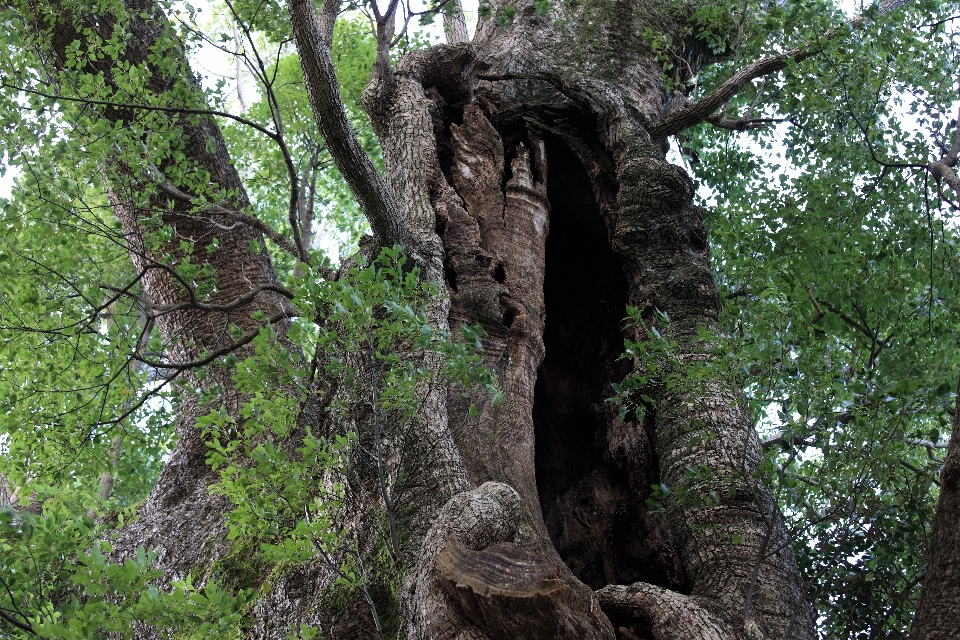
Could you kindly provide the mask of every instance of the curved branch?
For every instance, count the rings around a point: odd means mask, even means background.
[[[37,635],[33,630],[31,626],[20,621],[6,613],[6,610],[0,608],[0,617],[17,628],[30,633],[33,635]],[[16,604],[16,600],[9,586],[4,579],[0,575],[0,582],[6,591],[17,614],[26,619],[26,616]]]
[[[909,438],[905,438],[905,442],[911,445],[923,447],[929,451],[935,449],[941,449],[945,450],[949,448],[949,442],[934,442],[925,439]]]
[[[130,356],[135,360],[155,369],[169,369],[177,372],[204,366],[223,356],[228,355],[234,351],[248,344],[259,335],[259,331],[251,331],[242,338],[226,346],[211,352],[205,357],[186,363],[168,363],[150,360],[136,351]],[[270,318],[267,324],[272,324],[281,320],[299,317],[299,314],[283,312]]]
[[[779,433],[760,442],[762,448],[766,450],[785,444],[792,447],[808,447],[817,445],[814,437],[805,437],[795,434],[791,434]]]
[[[162,106],[117,102],[64,96],[10,84],[0,80],[0,87],[7,88],[59,101],[76,102],[121,109],[141,110],[180,114],[223,117],[252,128],[266,136],[278,145],[291,183],[291,201],[290,205],[292,232],[296,239],[300,230],[293,224],[296,208],[297,176],[291,155],[279,127],[276,133],[244,117],[217,110]],[[300,261],[309,262],[299,252],[291,251]],[[275,124],[279,125],[279,114],[272,105],[271,112],[278,114],[274,118]],[[255,227],[276,242],[276,238],[269,235],[267,230],[261,227]],[[265,84],[268,95],[273,96],[272,88],[269,84]],[[290,242],[285,247],[282,242],[278,242],[285,250],[290,251]]]
[[[817,300],[813,292],[812,285],[808,284],[806,288],[809,296],[817,312],[810,324],[816,324],[825,314],[824,308],[838,316],[841,320],[873,342],[879,343],[880,345],[885,346],[893,336],[892,335],[884,340],[880,339],[878,331],[873,331],[830,303],[822,300]]]
[[[941,482],[930,474],[901,458],[900,457],[899,461],[902,466],[915,474],[921,477],[930,476],[930,481],[938,487],[942,487]]]
[[[259,231],[266,237],[301,261],[310,264],[309,255],[300,247],[296,245],[274,229],[255,216],[229,209],[213,203],[207,203],[206,208],[212,213],[233,219]],[[160,190],[169,197],[182,202],[190,204],[195,204],[199,200],[180,190],[169,182],[155,165],[151,164],[148,168]]]
[[[845,25],[829,30],[815,45],[806,47],[797,47],[788,51],[757,60],[741,69],[715,89],[711,94],[691,105],[683,107],[662,119],[648,129],[650,136],[656,139],[661,139],[708,120],[708,118],[754,80],[786,69],[792,63],[799,63],[822,52],[824,44],[853,29],[858,28],[869,21],[868,17],[861,15]],[[874,14],[877,18],[906,4],[910,0],[882,0]]]
[[[261,293],[269,291],[279,294],[291,300],[294,298],[294,294],[281,285],[266,284],[253,289],[229,302],[222,304],[213,304],[197,302],[184,302],[179,304],[162,306],[154,305],[142,297],[128,291],[129,287],[121,289],[106,285],[102,285],[103,288],[117,293],[111,300],[115,300],[124,295],[134,298],[142,306],[155,312],[154,316],[190,309],[194,309],[206,312],[218,312],[222,313],[232,311],[249,304]]]
[[[705,121],[717,128],[735,131],[744,131],[764,128],[770,125],[789,121],[789,118],[743,118],[729,119],[719,114],[707,117]]]
[[[155,378],[163,380],[160,384],[150,390],[139,398],[137,402],[133,404],[121,414],[109,420],[100,420],[96,426],[105,425],[119,425],[128,417],[132,415],[147,403],[149,399],[159,394],[163,389],[174,381],[183,371],[174,371],[172,375],[162,378]]]
[[[230,0],[226,0],[227,5],[248,41],[259,68],[258,76],[264,88],[272,119],[277,135],[276,141],[280,149],[287,171],[290,184],[290,192],[288,216],[294,241],[294,245],[298,248],[302,247],[299,227],[297,223],[297,207],[300,194],[297,172],[290,153],[283,138],[283,126],[280,111],[280,107],[273,88],[273,81],[267,78],[267,70],[248,25],[236,10]],[[297,255],[298,259],[304,261],[302,256]],[[274,80],[276,75],[277,66],[274,71]]]
[[[36,635],[31,626],[25,624],[21,622],[1,609],[0,610],[0,618],[17,628],[21,630],[29,633],[32,635]]]
[[[49,93],[7,83],[0,78],[0,87],[35,95],[58,101],[73,102],[122,109],[154,111],[167,113],[223,117],[252,128],[263,134],[272,140],[277,141],[280,135],[246,118],[222,111],[181,107],[170,107],[130,103],[124,103],[67,96]]]

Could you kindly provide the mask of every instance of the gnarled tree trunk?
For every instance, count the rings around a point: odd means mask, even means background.
[[[517,2],[515,18],[499,23],[505,3],[493,3],[494,19],[482,20],[474,42],[440,46],[406,55],[393,70],[382,54],[364,100],[385,154],[385,183],[358,154],[330,83],[329,41],[338,3],[327,2],[318,17],[311,2],[290,0],[291,19],[319,127],[382,245],[400,243],[447,296],[432,307],[432,320],[441,328],[478,323],[486,329],[485,357],[504,390],[504,402],[470,417],[464,401],[440,388],[428,390],[419,424],[424,437],[396,460],[413,460],[424,481],[403,496],[406,512],[399,522],[406,572],[398,603],[401,633],[408,638],[813,638],[814,624],[779,512],[769,491],[752,478],[762,458],[753,426],[738,404],[738,392],[720,378],[695,386],[649,385],[653,408],[642,421],[620,417],[606,400],[632,365],[619,358],[625,337],[643,341],[653,325],[672,346],[661,364],[665,374],[681,373],[711,357],[703,335],[715,330],[721,302],[711,271],[702,212],[692,204],[693,184],[682,169],[665,162],[662,142],[648,133],[668,110],[670,98],[644,30],[679,34],[691,9],[687,4],[634,2],[557,3],[543,16],[532,2]],[[222,521],[227,505],[209,495],[202,439],[193,428],[198,409],[188,401],[181,410],[180,441],[152,495],[124,536],[121,554],[141,545],[161,549],[161,566],[175,578],[209,565],[228,551]],[[327,597],[336,575],[319,561],[280,575],[257,603],[248,637],[285,638],[287,621],[316,623],[337,638],[370,637],[363,624],[349,619],[365,609],[362,601],[334,608]],[[275,278],[268,260],[248,248],[260,235],[245,224],[229,235],[175,210],[164,214],[185,238],[219,238],[219,249],[211,253],[221,301],[236,300]],[[226,322],[254,332],[253,309],[285,310],[275,291],[230,311],[166,313],[161,329],[168,339],[191,335],[173,355],[186,363],[220,347]],[[207,169],[218,184],[237,193],[236,211],[247,203],[215,127],[207,120],[185,131],[195,165]],[[152,258],[137,238],[146,213],[137,200],[115,190],[113,203],[125,227],[138,268]],[[653,483],[714,497],[714,501],[665,501],[666,517],[651,515],[646,504]],[[153,303],[171,306],[190,298],[159,271],[143,284]],[[129,2],[150,17],[134,19],[129,28],[143,46],[165,27],[152,2]],[[624,329],[625,305],[639,308],[646,326]],[[227,378],[219,380],[226,408],[237,404]],[[159,209],[175,198],[175,188],[157,194]]]
[[[450,299],[449,326],[478,323],[486,329],[486,361],[498,374],[506,399],[471,419],[455,397],[448,397],[447,430],[473,489],[455,496],[437,513],[421,544],[400,601],[404,633],[415,638],[622,637],[813,637],[813,623],[781,518],[769,491],[751,479],[761,457],[754,429],[739,407],[736,391],[719,379],[694,388],[650,387],[656,408],[643,423],[621,420],[605,400],[631,367],[620,359],[625,304],[639,307],[648,326],[669,315],[661,334],[677,344],[667,368],[683,370],[709,357],[701,332],[715,330],[721,302],[712,276],[702,212],[692,205],[693,185],[683,170],[664,161],[662,147],[646,131],[667,110],[668,96],[660,83],[660,66],[641,35],[648,26],[668,33],[683,28],[682,12],[655,5],[615,2],[560,7],[540,16],[532,3],[517,5],[517,16],[503,24],[486,19],[470,45],[440,46],[402,58],[395,71],[381,69],[367,89],[366,104],[384,151],[387,183],[432,278],[439,260]],[[650,515],[644,501],[653,482],[681,488],[687,469],[709,469],[688,490],[719,498],[698,508],[669,502],[665,521]],[[294,23],[304,68],[322,47]]]
[[[935,518],[931,530],[929,555],[916,615],[911,631],[910,640],[943,640],[960,636],[960,536],[958,532],[960,528],[960,394],[954,412],[951,437],[947,455],[941,474],[940,494]]]

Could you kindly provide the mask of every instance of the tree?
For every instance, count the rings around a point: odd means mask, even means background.
[[[127,0],[96,5],[25,3],[9,10],[8,110],[40,112],[26,127],[55,148],[26,205],[55,215],[67,234],[90,235],[99,273],[78,278],[76,252],[40,259],[49,238],[18,228],[38,249],[11,240],[4,252],[27,260],[51,282],[41,297],[27,286],[7,298],[44,305],[32,330],[44,347],[64,349],[54,383],[75,371],[68,354],[91,354],[80,378],[102,379],[81,400],[41,401],[26,414],[40,416],[95,468],[115,433],[139,433],[136,417],[158,386],[170,387],[177,445],[163,462],[163,436],[144,437],[137,453],[163,469],[133,522],[125,522],[107,552],[141,580],[129,607],[110,610],[144,638],[177,624],[161,615],[146,579],[188,595],[194,582],[228,588],[172,602],[197,618],[193,632],[215,628],[196,607],[229,610],[216,624],[237,626],[249,637],[283,637],[317,628],[332,637],[588,638],[681,637],[813,638],[818,624],[810,587],[827,573],[800,544],[803,578],[790,536],[798,519],[815,543],[830,540],[834,564],[867,554],[852,542],[860,504],[821,512],[797,486],[795,463],[828,469],[840,458],[797,461],[804,448],[841,450],[864,420],[884,420],[888,396],[916,415],[900,436],[936,420],[934,407],[950,393],[928,369],[929,388],[886,389],[907,365],[887,371],[880,352],[941,339],[952,327],[949,285],[934,286],[932,247],[927,325],[898,342],[869,307],[852,315],[799,275],[781,301],[731,286],[728,295],[770,309],[801,292],[805,338],[832,355],[849,338],[852,362],[870,345],[862,372],[841,374],[819,407],[790,398],[818,380],[769,381],[752,371],[772,334],[794,354],[801,336],[766,333],[754,343],[735,334],[711,266],[706,220],[687,171],[665,160],[668,136],[678,136],[689,158],[717,143],[695,125],[760,133],[793,109],[798,129],[828,115],[856,122],[835,141],[858,139],[885,173],[912,168],[954,187],[955,150],[935,160],[893,162],[885,154],[924,156],[920,142],[885,144],[876,124],[890,121],[866,80],[831,97],[827,83],[800,91],[804,60],[837,66],[840,85],[864,70],[829,48],[861,34],[881,59],[907,42],[923,55],[952,50],[952,33],[942,27],[947,5],[912,6],[910,16],[944,37],[892,36],[881,27],[901,2],[883,2],[849,23],[815,3],[484,3],[476,36],[467,44],[454,5],[445,6],[451,42],[393,57],[400,3],[364,4],[373,27],[371,78],[360,99],[383,154],[381,174],[371,140],[358,136],[337,82],[334,59],[339,2],[227,3],[245,35],[248,60],[265,86],[261,112],[237,116],[213,107],[188,68],[182,37],[154,1]],[[357,259],[335,272],[310,250],[310,182],[320,167],[320,140],[374,234]],[[302,118],[293,124],[276,78],[290,71],[258,54],[256,30],[277,42],[293,36],[319,140]],[[252,204],[224,140],[285,172],[284,216]],[[3,620],[26,633],[65,633],[50,608],[11,588]],[[775,401],[792,426],[761,444],[755,416]],[[924,477],[905,441],[876,459]],[[943,113],[944,88],[920,81],[926,114]],[[903,298],[911,319],[926,300],[924,283],[911,281]],[[743,266],[730,244],[722,263],[730,285]],[[897,521],[921,538],[925,527],[919,507]],[[71,607],[110,603],[89,587]],[[899,495],[930,503],[930,482]],[[137,549],[157,550],[158,573],[145,572],[150,560]],[[82,556],[79,567],[107,567],[95,554]],[[716,178],[720,154],[697,170]],[[38,483],[36,505],[55,518]],[[907,60],[888,63],[897,75],[910,73]],[[245,127],[222,134],[217,117]],[[954,235],[943,228],[943,255],[949,255]],[[915,187],[907,212],[928,192]],[[840,153],[826,140],[817,157]],[[100,173],[102,186],[76,179]],[[260,202],[279,200],[273,185]],[[244,147],[240,135],[262,136]]]
[[[946,638],[955,634],[958,628],[958,619],[956,613],[958,598],[955,582],[948,577],[957,562],[957,544],[950,532],[957,520],[957,434],[960,423],[960,411],[954,413],[953,430],[948,454],[941,475],[941,490],[936,517],[931,534],[931,554],[929,567],[911,636],[917,638]]]

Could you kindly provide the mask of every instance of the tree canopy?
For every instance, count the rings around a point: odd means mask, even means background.
[[[381,549],[360,549],[336,514],[352,492],[349,454],[366,447],[383,487],[390,452],[409,431],[400,427],[366,442],[352,431],[333,438],[300,428],[309,401],[345,421],[368,401],[376,423],[411,424],[429,407],[418,389],[443,384],[465,395],[471,417],[503,398],[497,370],[482,366],[483,327],[437,328],[430,310],[444,294],[410,246],[355,253],[375,222],[338,166],[311,102],[286,7],[272,0],[212,3],[203,11],[169,2],[145,3],[139,16],[123,1],[0,4],[0,135],[3,167],[19,173],[11,196],[0,199],[0,602],[0,636],[61,638],[130,637],[139,623],[197,638],[242,629],[272,572],[320,556],[336,571],[340,588],[363,593],[382,636],[396,634],[396,579],[404,562],[389,490],[382,488]],[[669,158],[693,175],[709,233],[713,269],[724,303],[720,334],[702,336],[712,357],[680,374],[663,369],[675,345],[664,331],[624,344],[624,358],[636,366],[609,398],[624,417],[659,411],[644,391],[652,382],[694,388],[718,376],[733,381],[760,436],[764,460],[756,475],[770,486],[783,513],[821,638],[908,638],[924,579],[943,463],[957,406],[960,322],[959,187],[954,170],[960,148],[960,4],[937,0],[840,7],[827,0],[664,2],[691,27],[680,32],[652,22],[640,36],[659,64],[670,105],[655,124]],[[229,538],[242,541],[229,562],[158,588],[154,549],[123,563],[112,562],[114,533],[133,520],[174,449],[177,411],[195,402],[210,465],[220,476],[212,491],[230,503]],[[436,43],[417,26],[453,11],[451,2],[403,12],[385,54],[383,6],[362,1],[343,5],[329,44],[346,115],[365,158],[381,174],[385,163],[361,96],[377,66]],[[166,217],[177,207],[221,227],[246,225],[266,239],[260,251],[276,266],[276,281],[255,282],[278,301],[255,311],[248,324],[224,324],[229,347],[203,345],[190,333],[164,335],[163,318],[252,301],[220,299],[213,259],[219,237],[186,234]],[[194,164],[187,125],[201,131],[215,121],[242,185],[228,184]],[[203,83],[186,65],[205,46],[233,56],[255,90],[237,101],[237,76]],[[144,281],[157,271],[178,283],[190,298],[183,308],[145,298]],[[688,487],[659,484],[647,503],[655,514],[669,501],[721,501]],[[155,40],[136,63],[125,58],[133,20],[154,24]],[[518,18],[512,4],[480,3],[480,19],[499,26]],[[587,28],[615,40],[617,26],[599,12]],[[121,200],[139,206],[136,235],[117,209]],[[286,619],[292,637],[316,637],[320,630]],[[625,324],[645,324],[637,309],[622,309]],[[228,386],[241,395],[239,406],[220,404]],[[130,261],[132,238],[152,259]],[[691,488],[710,469],[690,467]],[[552,16],[554,2],[540,1],[535,11]]]

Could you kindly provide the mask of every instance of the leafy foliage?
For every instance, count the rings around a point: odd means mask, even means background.
[[[423,386],[434,383],[486,388],[495,394],[494,379],[479,361],[480,328],[467,329],[468,342],[436,329],[427,319],[427,308],[436,297],[436,288],[420,281],[417,270],[404,269],[405,257],[397,249],[387,250],[369,267],[355,267],[337,281],[303,275],[305,318],[286,335],[294,343],[280,341],[268,325],[254,340],[255,354],[234,365],[236,389],[248,399],[237,415],[216,408],[197,423],[210,434],[208,462],[222,478],[211,488],[235,504],[228,516],[229,536],[255,555],[245,561],[266,574],[320,559],[337,569],[343,586],[364,589],[373,578],[354,552],[350,561],[334,560],[350,549],[342,521],[344,500],[349,499],[350,453],[358,436],[335,426],[352,420],[357,399],[375,388],[373,408],[383,425],[374,462],[388,476],[389,440],[413,436]],[[33,496],[43,514],[21,513],[8,507],[0,519],[0,568],[5,581],[13,576],[2,608],[16,613],[41,638],[85,638],[108,632],[131,638],[135,623],[188,633],[190,637],[226,632],[243,623],[246,605],[260,589],[270,589],[258,576],[238,576],[222,564],[201,590],[188,581],[173,583],[168,591],[149,585],[163,574],[152,567],[156,556],[140,550],[136,561],[111,563],[107,530],[83,512],[91,496],[57,485]],[[300,365],[306,356],[342,381],[335,398],[324,399],[328,435],[315,434],[297,423],[310,395],[326,396],[308,376],[317,371]],[[403,478],[386,477],[381,490],[387,519],[396,517],[394,504],[403,500]],[[439,369],[426,368],[420,354],[428,351],[441,356]],[[122,527],[132,509],[117,510],[110,522]],[[307,638],[316,631],[305,627],[290,632]]]
[[[211,431],[209,462],[222,478],[212,489],[228,497],[235,507],[228,517],[231,539],[253,540],[259,562],[272,570],[320,560],[339,574],[338,585],[363,590],[399,560],[394,521],[404,499],[404,479],[395,475],[390,460],[400,454],[404,439],[415,436],[423,389],[434,384],[483,387],[496,394],[493,377],[480,363],[479,329],[468,329],[469,342],[456,340],[447,332],[437,331],[427,318],[427,309],[436,295],[435,287],[420,282],[417,270],[404,270],[405,257],[397,248],[385,251],[370,267],[354,267],[335,282],[304,276],[305,293],[299,300],[314,324],[300,324],[288,334],[315,366],[303,367],[296,356],[281,347],[266,328],[254,342],[257,354],[238,364],[235,376],[238,389],[249,398],[237,416],[218,409],[197,424]],[[392,550],[378,567],[367,566],[349,538],[345,518],[354,517],[349,501],[363,498],[351,492],[357,470],[350,467],[364,464],[364,455],[355,450],[363,435],[336,425],[355,425],[360,403],[373,412],[372,465],[376,467],[385,526],[379,537]],[[299,427],[297,420],[311,393],[321,396],[328,436]],[[338,385],[336,389],[315,388],[304,376],[321,365]],[[433,368],[421,356],[432,352],[442,357],[442,369]]]
[[[2,10],[0,133],[8,164],[23,172],[13,198],[0,201],[0,468],[2,472],[0,527],[0,605],[43,637],[129,636],[135,622],[193,636],[226,634],[243,624],[249,602],[287,567],[307,561],[331,563],[346,588],[364,590],[375,580],[391,583],[402,569],[391,523],[402,516],[410,478],[395,473],[390,448],[420,436],[424,390],[436,385],[479,387],[496,399],[495,381],[479,364],[480,329],[466,328],[464,341],[436,328],[430,309],[437,293],[391,249],[367,266],[350,261],[336,280],[319,254],[306,266],[272,242],[271,254],[300,314],[284,337],[263,317],[249,355],[217,360],[245,399],[239,413],[208,405],[209,463],[221,474],[215,490],[231,501],[230,534],[250,565],[215,567],[216,579],[197,589],[188,580],[158,591],[148,550],[122,565],[110,562],[112,525],[122,526],[154,483],[173,438],[166,373],[129,358],[138,348],[159,355],[173,348],[118,291],[142,292],[100,176],[104,157],[126,167],[154,167],[120,181],[121,196],[155,197],[158,172],[191,195],[190,212],[235,198],[185,160],[181,123],[201,120],[183,109],[228,108],[227,86],[203,90],[188,75],[177,52],[204,39],[241,50],[259,85],[242,121],[224,121],[223,134],[253,202],[247,211],[285,234],[298,224],[306,236],[332,233],[341,256],[351,253],[366,226],[317,134],[296,56],[281,44],[290,36],[283,3],[237,1],[207,36],[183,24],[161,34],[149,63],[184,81],[151,88],[145,68],[115,65],[126,45],[122,4],[106,0],[97,9],[117,17],[115,30],[89,30],[66,48],[55,99],[37,43],[53,28],[54,15],[37,25],[12,10]],[[868,24],[781,76],[754,82],[724,107],[724,114],[783,120],[774,126],[746,133],[700,128],[677,137],[683,160],[704,188],[716,274],[728,302],[721,335],[702,337],[714,350],[707,366],[667,374],[662,365],[674,345],[660,337],[626,345],[627,354],[643,367],[615,390],[639,419],[650,407],[649,384],[697,385],[719,376],[739,382],[768,456],[756,479],[772,483],[788,519],[825,638],[906,637],[918,591],[957,375],[958,275],[956,200],[924,170],[956,129],[958,46],[954,3],[921,0],[889,19],[867,10]],[[651,29],[644,35],[664,72],[664,87],[694,100],[713,90],[752,59],[812,43],[845,22],[836,5],[819,1],[682,3],[676,8],[691,28],[673,38]],[[380,163],[378,145],[358,104],[376,49],[365,19],[341,19],[334,33],[335,63],[347,111],[367,153]],[[202,298],[215,290],[207,255],[217,247],[177,236],[159,208],[146,215],[147,242]],[[375,522],[383,548],[376,567],[364,563],[342,520],[362,463],[380,480]],[[650,508],[666,500],[716,501],[677,487],[658,486]],[[290,221],[291,174],[306,197],[307,215]],[[307,404],[320,408],[323,425],[306,429],[298,419]],[[518,12],[509,4],[496,16],[481,2],[480,14],[506,25]],[[237,20],[250,27],[251,36],[231,33]],[[538,1],[535,12],[548,14],[555,5]],[[107,496],[100,483],[105,472],[113,481]],[[709,470],[690,468],[691,484]],[[417,47],[426,41],[413,36],[400,44]],[[62,13],[90,4],[65,2]]]
[[[733,356],[752,412],[767,442],[768,474],[795,531],[800,564],[811,585],[808,597],[817,604],[824,638],[907,637],[922,577],[927,529],[937,500],[937,480],[954,405],[958,361],[956,204],[927,174],[923,165],[943,154],[939,144],[949,140],[955,125],[957,37],[948,17],[952,6],[917,2],[888,22],[881,19],[778,79],[763,80],[733,101],[727,112],[790,120],[750,134],[700,129],[684,136],[680,145],[703,189],[718,279],[727,302],[723,351]],[[810,16],[811,4],[793,3],[753,12],[758,33],[778,32],[782,49],[827,29],[826,14]],[[727,62],[700,75],[696,92],[705,94],[730,74]],[[773,45],[745,37],[739,43],[741,59]]]
[[[295,52],[288,52],[281,47],[275,63],[260,76],[260,97],[243,115],[263,126],[271,126],[275,117],[282,123],[284,134],[296,154],[291,158],[305,194],[305,206],[309,212],[314,247],[334,248],[342,257],[355,252],[359,237],[367,230],[367,224],[349,190],[336,169],[317,130],[304,85],[299,59]],[[251,136],[248,126],[233,122],[222,128],[225,138],[244,178],[244,183],[254,202],[258,217],[278,228],[286,226],[290,195],[284,154],[273,141],[260,136]],[[339,20],[334,31],[335,64],[342,97],[363,149],[380,165],[380,150],[369,123],[360,106],[360,95],[367,82],[375,53],[375,44],[368,24],[361,18]],[[294,267],[289,255],[277,251],[278,270],[289,275]],[[278,46],[269,40],[267,46]]]
[[[213,581],[198,589],[188,580],[175,583],[169,591],[158,589],[149,583],[163,575],[152,567],[156,556],[139,549],[136,558],[119,565],[108,560],[113,549],[91,517],[75,510],[82,505],[56,493],[52,500],[46,500],[41,514],[19,513],[8,507],[0,512],[0,573],[4,594],[3,602],[4,622],[14,619],[27,630],[12,625],[13,635],[26,630],[33,637],[83,640],[109,633],[125,638],[132,637],[137,624],[147,624],[170,633],[180,633],[190,639],[228,632],[240,621],[249,593],[241,590],[234,594],[223,592]]]

